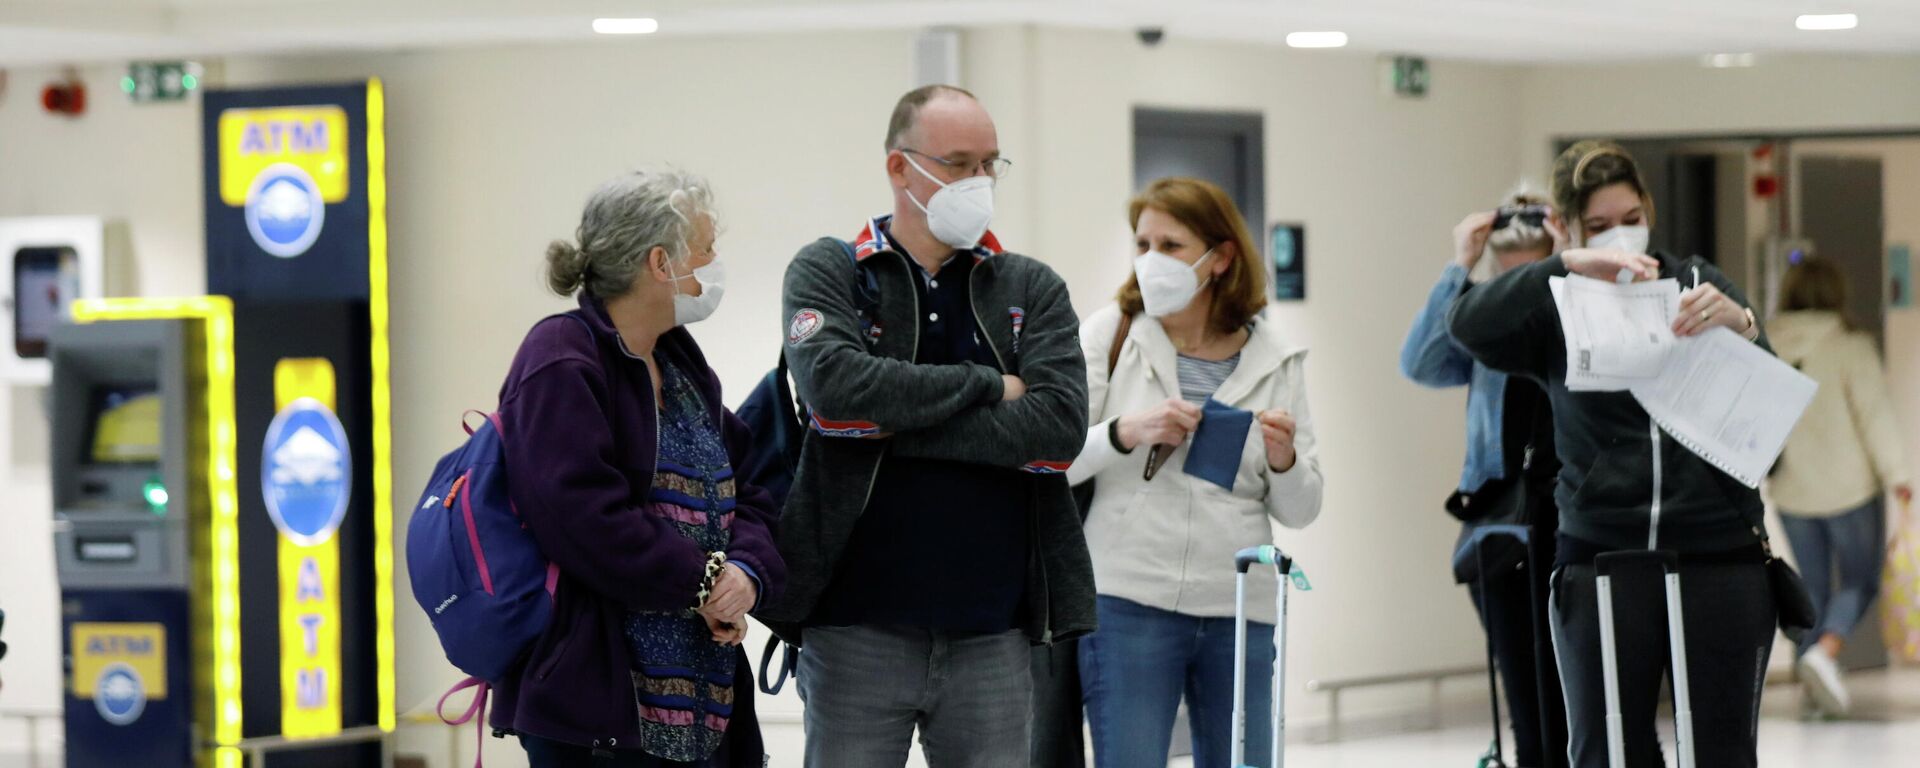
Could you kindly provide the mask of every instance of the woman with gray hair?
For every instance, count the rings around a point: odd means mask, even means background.
[[[751,708],[751,676],[743,650],[746,613],[783,584],[786,569],[770,538],[775,513],[767,493],[734,478],[751,436],[743,423],[721,404],[720,383],[685,326],[710,316],[724,291],[711,194],[703,179],[680,172],[641,172],[609,180],[588,200],[574,243],[556,241],[547,249],[547,287],[578,300],[579,309],[545,319],[528,332],[502,388],[499,406],[511,500],[546,557],[559,568],[553,619],[518,670],[497,689],[493,728],[520,736],[532,766],[762,766],[763,749]]]

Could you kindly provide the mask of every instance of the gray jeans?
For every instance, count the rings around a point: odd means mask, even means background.
[[[957,635],[908,627],[808,627],[798,667],[797,686],[804,703],[807,768],[900,768],[905,765],[916,727],[930,768],[1002,768],[1027,764],[1032,684],[1030,644],[1020,631],[991,635]]]

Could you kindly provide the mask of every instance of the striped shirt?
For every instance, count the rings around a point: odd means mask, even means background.
[[[1212,361],[1180,354],[1177,359],[1177,372],[1182,398],[1196,405],[1202,405],[1215,394],[1221,385],[1237,367],[1241,355],[1237,353],[1226,360]]]

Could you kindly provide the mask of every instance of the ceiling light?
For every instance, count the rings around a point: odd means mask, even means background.
[[[1714,68],[1740,68],[1756,66],[1756,56],[1752,53],[1722,53],[1703,56],[1701,60],[1703,66]]]
[[[1796,20],[1796,26],[1799,30],[1808,31],[1831,31],[1855,29],[1858,25],[1858,15],[1850,13],[1844,14],[1811,14],[1799,16]]]
[[[1335,31],[1320,31],[1318,32],[1296,32],[1288,34],[1286,38],[1287,45],[1294,48],[1338,48],[1346,46],[1348,42],[1347,33]]]
[[[598,18],[593,21],[592,28],[598,34],[617,35],[650,34],[656,32],[659,26],[657,20],[650,18]]]

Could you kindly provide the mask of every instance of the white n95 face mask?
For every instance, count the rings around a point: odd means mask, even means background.
[[[1590,238],[1587,242],[1587,247],[1593,249],[1614,249],[1636,254],[1646,254],[1650,243],[1650,228],[1644,225],[1621,225],[1616,226]]]
[[[1164,317],[1187,308],[1204,285],[1195,271],[1209,259],[1214,250],[1210,249],[1192,266],[1171,256],[1152,250],[1136,258],[1133,263],[1146,314],[1155,317]]]
[[[673,297],[675,322],[676,326],[684,326],[707,319],[715,312],[725,292],[725,269],[722,262],[718,258],[706,265],[695,269],[689,274],[670,277],[677,286]],[[677,283],[687,279],[693,279],[701,286],[701,294],[696,296],[678,292]],[[669,262],[670,274],[673,265]]]
[[[943,182],[926,171],[907,153],[903,153],[908,163],[921,174],[942,187],[924,205],[907,192],[908,198],[927,215],[929,230],[940,242],[956,249],[973,249],[987,232],[993,213],[993,179],[985,176],[972,176],[950,184]]]

